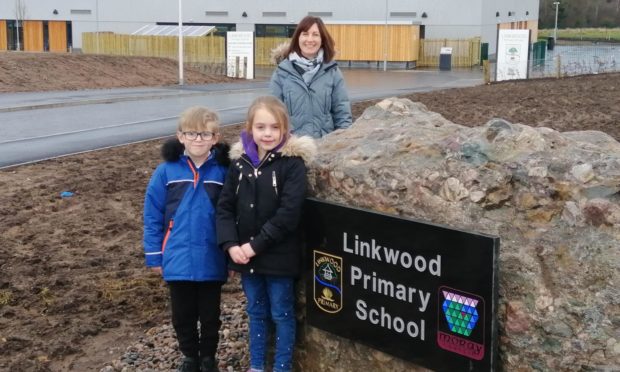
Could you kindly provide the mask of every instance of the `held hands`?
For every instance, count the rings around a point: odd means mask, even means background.
[[[240,247],[243,252],[248,259],[253,257],[257,255],[251,246],[250,243],[245,243]]]
[[[150,270],[155,273],[160,275],[161,277],[163,274],[162,267],[160,266],[156,267],[150,267]]]
[[[241,247],[237,246],[232,246],[234,247],[229,248],[228,252],[232,260],[237,264],[246,264],[249,262],[249,258],[245,255]]]
[[[228,251],[231,258],[235,263],[240,264],[245,264],[249,263],[250,258],[254,257],[256,254],[249,243],[246,243],[240,246],[235,246],[231,247]]]

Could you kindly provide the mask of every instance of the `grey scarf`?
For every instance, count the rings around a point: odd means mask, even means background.
[[[299,55],[295,52],[290,53],[288,59],[293,63],[304,71],[306,71],[301,75],[304,81],[308,86],[312,80],[314,76],[318,71],[323,60],[323,50],[319,49],[316,59],[311,60]]]

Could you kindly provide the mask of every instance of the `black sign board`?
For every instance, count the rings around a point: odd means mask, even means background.
[[[307,318],[310,325],[340,336],[345,337],[425,367],[440,371],[490,371],[495,369],[497,357],[497,260],[499,252],[499,238],[456,230],[441,226],[344,206],[308,198],[305,208],[305,224],[307,228],[307,258],[309,271],[305,274],[307,293]]]

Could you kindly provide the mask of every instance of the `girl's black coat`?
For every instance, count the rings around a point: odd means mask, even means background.
[[[313,140],[308,137],[296,137],[292,136],[278,152],[267,154],[266,158],[255,168],[243,150],[241,143],[234,144],[230,154],[231,163],[217,208],[217,228],[218,244],[226,251],[231,247],[249,242],[256,254],[247,265],[239,265],[229,260],[229,268],[241,272],[286,276],[298,276],[300,271],[301,247],[298,230],[301,213],[307,190],[306,162],[310,161],[316,152]]]

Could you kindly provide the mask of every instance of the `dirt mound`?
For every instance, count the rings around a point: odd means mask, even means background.
[[[0,92],[16,92],[62,90],[94,89],[149,86],[162,86],[178,84],[178,63],[174,60],[165,58],[145,57],[122,57],[98,55],[44,53],[3,52],[0,55]],[[204,74],[187,66],[184,70],[184,82],[188,84],[206,84],[218,82],[229,82],[235,80],[225,76]]]
[[[146,327],[168,321],[166,289],[161,281],[144,269],[141,241],[143,194],[149,177],[159,160],[160,140],[57,159],[0,171],[0,242],[0,370],[25,371],[98,370],[102,363],[117,358],[128,343],[137,338]],[[602,130],[620,140],[618,93],[620,73],[555,80],[513,82],[411,95],[412,99],[420,101],[458,124],[479,125],[494,117],[503,117],[510,121],[565,130]],[[160,59],[124,58],[93,56],[64,56],[64,73],[82,80],[71,88],[101,88],[100,81],[113,80],[138,86],[140,81],[157,81],[156,85],[174,83],[176,68],[173,62]],[[0,88],[5,89],[5,79],[21,79],[18,85],[27,91],[39,87],[40,72],[30,74],[20,67],[15,74],[12,65],[22,56],[9,58],[0,53]],[[24,54],[23,59],[38,65],[50,82],[57,73],[58,55],[37,55],[36,62]],[[237,126],[224,129],[225,137],[231,142],[239,133]],[[354,104],[354,112],[357,117],[372,101]],[[47,84],[66,90],[71,79]],[[138,73],[146,64],[160,61],[162,65],[149,68],[149,73]],[[74,196],[64,198],[59,194],[69,190]]]

